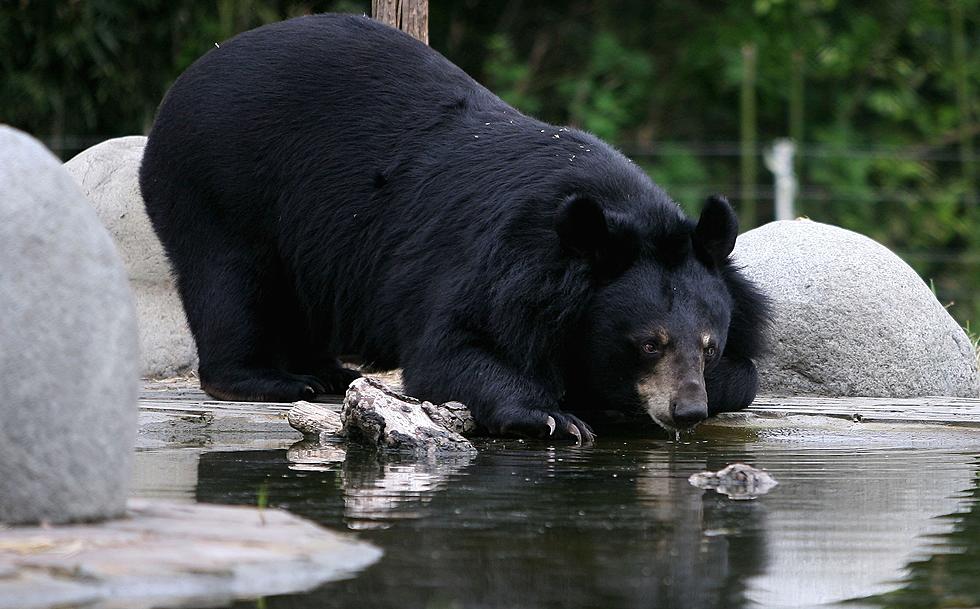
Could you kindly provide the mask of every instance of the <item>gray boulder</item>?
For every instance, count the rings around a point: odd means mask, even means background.
[[[821,223],[799,220],[774,222],[740,235],[735,250],[735,259],[774,302],[775,319],[772,331],[772,353],[760,362],[761,393],[793,395],[896,397],[919,397],[929,395],[977,397],[980,389],[975,352],[963,329],[952,318],[915,271],[885,247],[860,234]]]
[[[142,135],[107,140],[80,153],[66,163],[65,167],[78,183],[113,238],[126,268],[135,298],[139,324],[143,375],[150,377],[167,377],[182,374],[195,368],[197,363],[196,347],[187,325],[183,308],[175,287],[169,263],[146,214],[138,183],[138,173],[146,141]]]
[[[112,241],[88,203],[58,159],[33,138],[10,127],[0,126],[0,307],[0,471],[0,523],[90,521],[122,515],[125,505],[136,429],[139,355],[135,311],[126,275]]]

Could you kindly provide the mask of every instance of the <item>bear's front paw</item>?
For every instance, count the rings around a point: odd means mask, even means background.
[[[332,395],[344,395],[352,382],[362,376],[359,372],[343,367],[337,366],[323,369],[318,371],[316,375],[323,383],[324,389],[324,393]]]
[[[578,445],[590,445],[594,443],[595,434],[589,425],[574,415],[554,410],[549,411],[534,409],[514,410],[499,414],[495,419],[495,425],[490,426],[491,431],[498,434],[540,439],[553,439],[571,441]]]

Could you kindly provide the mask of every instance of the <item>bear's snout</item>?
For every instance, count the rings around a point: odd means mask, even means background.
[[[689,428],[708,418],[707,395],[704,382],[701,378],[694,378],[688,377],[684,382],[680,383],[670,402],[670,414],[676,428]]]
[[[707,403],[703,400],[699,401],[685,401],[676,401],[671,404],[671,417],[676,427],[683,429],[692,427],[704,420],[708,417]]]

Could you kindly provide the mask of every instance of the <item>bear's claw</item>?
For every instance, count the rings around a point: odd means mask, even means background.
[[[344,395],[352,382],[363,375],[352,369],[337,366],[318,371],[317,377],[323,381],[323,388],[318,393],[334,395]]]
[[[576,416],[567,413],[554,411],[548,412],[537,410],[527,410],[500,423],[496,431],[503,435],[510,435],[522,437],[541,439],[571,440],[577,445],[590,445],[594,443],[595,435],[590,426]]]

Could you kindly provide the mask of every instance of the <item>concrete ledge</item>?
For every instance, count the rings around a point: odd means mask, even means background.
[[[974,433],[980,426],[980,399],[937,396],[911,399],[883,398],[844,398],[759,396],[746,411],[720,415],[699,426],[694,435],[700,435],[712,427],[739,427],[745,430],[807,429],[822,430],[833,429],[836,434],[862,435],[880,431],[923,430],[928,427],[945,428],[957,427]],[[208,446],[224,444],[228,445],[274,439],[284,442],[300,440],[301,435],[289,426],[285,416],[292,404],[277,403],[222,402],[214,400],[198,389],[196,379],[184,378],[162,381],[145,381],[140,398],[140,428],[138,446],[142,448],[178,444]],[[372,376],[394,387],[400,387],[399,377],[389,374],[382,377]],[[340,410],[342,396],[334,396],[320,401]]]
[[[849,419],[855,422],[867,422],[902,424],[932,424],[980,427],[980,399],[937,396],[930,396],[918,398],[866,398],[862,397],[830,398],[812,396],[782,397],[764,395],[757,398],[747,411],[760,415],[776,416],[801,415],[815,415]]]
[[[0,530],[0,609],[25,609],[83,605],[90,609],[144,608],[229,603],[237,599],[305,591],[329,581],[347,577],[378,560],[382,552],[374,546],[325,529],[280,510],[165,502],[131,499],[126,518],[98,524],[45,527],[25,527]]]

